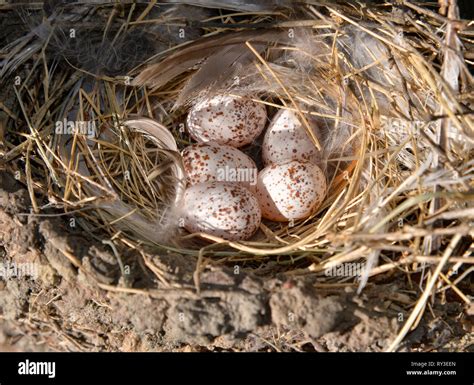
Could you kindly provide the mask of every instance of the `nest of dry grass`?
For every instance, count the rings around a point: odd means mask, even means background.
[[[471,60],[473,53],[471,22],[459,19],[454,2],[441,11],[402,1],[394,5],[363,5],[309,2],[290,9],[285,8],[268,11],[229,11],[191,23],[166,11],[157,19],[149,17],[153,4],[136,12],[125,6],[121,23],[119,10],[109,5],[100,10],[109,16],[102,32],[109,35],[115,22],[123,24],[111,36],[112,47],[126,31],[152,24],[180,29],[197,25],[204,35],[163,50],[128,71],[112,76],[81,67],[66,58],[67,66],[58,66],[49,49],[56,26],[43,33],[32,55],[25,52],[30,40],[8,46],[3,53],[2,81],[5,86],[20,76],[21,82],[9,88],[15,97],[0,104],[6,118],[3,136],[3,155],[6,168],[27,186],[35,213],[40,215],[48,209],[75,219],[85,232],[96,239],[111,241],[119,248],[178,253],[198,259],[196,280],[199,284],[199,271],[212,264],[238,264],[265,274],[315,275],[323,286],[364,285],[371,277],[399,272],[408,276],[420,272],[422,293],[392,350],[421,315],[430,294],[452,288],[466,303],[470,303],[469,293],[464,293],[456,286],[472,272],[473,198],[474,176]],[[327,129],[322,141],[330,190],[322,206],[308,219],[293,223],[264,222],[258,235],[248,242],[231,242],[206,234],[187,234],[175,228],[169,210],[181,192],[182,167],[179,151],[191,141],[183,125],[190,102],[211,92],[251,93],[273,113],[280,108],[292,109],[309,119],[324,119]],[[99,134],[95,138],[79,134],[57,135],[55,125],[66,120],[91,122]],[[361,277],[330,275],[327,270],[349,263],[362,263],[365,267]],[[217,73],[215,63],[221,52],[230,48],[239,50],[240,66],[223,64]]]

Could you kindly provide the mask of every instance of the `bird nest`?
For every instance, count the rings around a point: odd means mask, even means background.
[[[453,4],[440,12],[404,1],[393,4],[307,3],[291,7],[237,6],[207,14],[176,15],[171,7],[154,16],[157,8],[107,5],[94,10],[105,21],[90,32],[98,42],[80,42],[93,4],[77,8],[70,25],[49,23],[6,46],[1,70],[3,85],[11,100],[0,105],[7,118],[3,155],[8,169],[28,187],[34,213],[40,215],[46,211],[64,215],[92,238],[111,241],[119,248],[132,248],[158,253],[179,253],[198,260],[197,272],[209,264],[240,265],[256,271],[274,261],[265,274],[315,275],[321,283],[338,284],[355,283],[362,288],[370,278],[395,270],[408,275],[435,266],[424,278],[425,289],[412,315],[416,319],[435,285],[447,284],[456,289],[453,275],[473,263],[471,242],[474,214],[472,187],[474,180],[471,61],[473,53],[468,24],[460,19]],[[323,204],[306,219],[287,222],[263,221],[258,232],[248,241],[231,241],[206,233],[191,234],[179,226],[179,202],[184,188],[181,150],[193,142],[185,126],[187,112],[199,100],[221,93],[249,97],[265,106],[270,119],[280,109],[293,110],[305,123],[316,122],[322,130],[314,145],[320,148],[328,189]],[[338,274],[338,267],[353,263],[361,267],[357,274]],[[258,139],[244,150],[252,156],[259,155],[261,143]],[[154,42],[157,36],[168,36],[170,41]],[[458,295],[470,301],[460,289]]]

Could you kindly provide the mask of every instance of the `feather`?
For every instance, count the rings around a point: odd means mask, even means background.
[[[178,108],[189,100],[194,97],[202,91],[208,89],[214,85],[225,83],[238,73],[239,69],[246,68],[252,61],[255,57],[245,44],[234,44],[224,47],[218,52],[209,57],[187,83],[181,92],[173,108]],[[266,48],[266,44],[258,43],[253,46],[260,53]]]
[[[185,4],[202,7],[231,10],[242,12],[269,12],[283,8],[291,8],[292,4],[291,0],[261,0],[257,1],[247,0],[166,0],[165,3],[178,4]]]
[[[270,44],[276,41],[284,35],[281,31],[245,31],[243,32],[225,34],[219,37],[211,36],[200,39],[194,42],[190,45],[169,56],[161,62],[149,66],[140,72],[137,77],[133,80],[132,85],[141,86],[145,85],[154,90],[158,89],[176,77],[192,69],[197,65],[204,62],[208,58],[214,54],[219,55],[222,49],[236,45],[235,53],[231,54],[232,49],[228,52],[229,58],[244,59],[249,57],[242,54],[242,46],[246,41],[250,41],[257,45],[261,43]],[[215,61],[212,61],[208,63],[209,67],[214,65]]]
[[[163,146],[169,150],[178,152],[178,148],[175,139],[171,133],[166,127],[159,123],[151,119],[147,118],[142,118],[138,119],[128,120],[123,122],[124,125],[139,132],[143,132],[148,134],[154,137]]]

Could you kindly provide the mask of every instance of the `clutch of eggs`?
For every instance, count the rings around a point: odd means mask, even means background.
[[[262,159],[265,165],[274,164],[279,164],[294,160],[316,162],[320,161],[320,152],[316,147],[298,118],[296,112],[286,109],[282,109],[275,114],[264,136],[262,147]],[[316,136],[319,136],[316,126],[311,127]]]
[[[184,195],[183,206],[184,218],[184,225],[185,229],[192,233],[198,232],[202,232],[221,237],[228,240],[242,240],[250,238],[259,228],[261,220],[261,213],[258,201],[254,195],[246,188],[236,183],[220,182],[206,182],[193,185],[187,188]]]
[[[248,156],[236,148],[253,142],[263,130],[266,122],[266,111],[264,106],[247,98],[240,98],[227,95],[219,95],[199,102],[191,108],[187,118],[187,125],[190,135],[199,142],[184,149],[182,155],[188,186],[183,199],[184,226],[190,233],[203,232],[229,240],[244,240],[250,238],[259,228],[262,217],[275,221],[285,221],[303,219],[312,214],[322,202],[326,192],[326,179],[322,170],[314,162],[320,161],[320,154],[294,112],[283,109],[275,115],[264,136],[262,154],[263,161],[266,166],[258,175],[255,162]]]
[[[326,191],[326,179],[324,173],[317,165],[307,162],[291,161],[283,164],[273,164],[261,170],[258,176],[257,187],[257,197],[259,201],[263,217],[275,221],[281,221],[296,220],[305,218],[312,214],[323,201]]]
[[[263,130],[265,126],[267,118],[266,109],[262,103],[258,103],[246,97],[236,97],[228,95],[219,95],[205,99],[195,104],[190,110],[187,117],[187,127],[190,134],[196,141],[202,143],[212,141],[222,144],[236,147],[240,147],[253,142],[260,134]]]

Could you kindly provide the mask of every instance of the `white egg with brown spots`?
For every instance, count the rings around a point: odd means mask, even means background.
[[[308,161],[316,163],[320,161],[320,152],[316,147],[303,125],[300,121],[296,112],[282,108],[273,118],[264,136],[262,147],[262,159],[265,165],[274,164],[279,164],[293,160]],[[310,127],[317,138],[318,136],[318,130],[313,123]]]
[[[252,190],[256,184],[258,171],[255,163],[248,155],[233,147],[210,142],[208,143],[194,144],[185,148],[182,153],[183,161],[188,184],[193,185],[199,183],[216,181],[238,183]]]
[[[257,184],[257,198],[259,201],[263,217],[275,221],[285,221],[303,219],[311,215],[322,203],[326,193],[327,184],[325,176],[322,170],[316,165],[308,162],[291,161],[286,163],[277,165],[275,164],[268,166],[259,172]]]
[[[244,240],[249,238],[258,230],[261,220],[261,212],[257,198],[246,188],[234,183],[214,182],[198,183],[187,188],[184,195],[183,209],[184,215],[184,225],[185,229],[192,233],[202,232],[229,240]]]
[[[218,95],[211,98],[204,99],[196,104],[191,108],[187,117],[187,127],[190,134],[196,141],[202,143],[212,141],[221,144],[229,145],[235,147],[240,147],[251,143],[258,137],[265,127],[267,118],[266,110],[265,106],[246,97],[236,97],[228,95]]]

